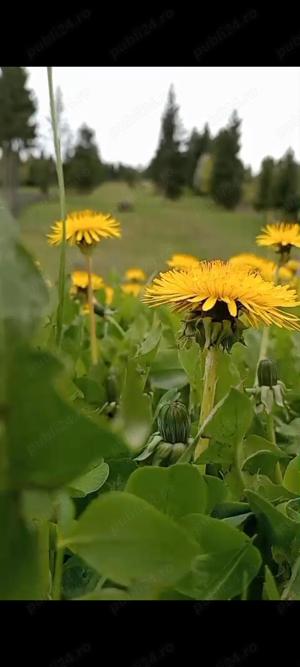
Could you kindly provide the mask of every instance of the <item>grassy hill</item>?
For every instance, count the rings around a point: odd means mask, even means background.
[[[233,253],[255,250],[255,236],[265,220],[263,215],[250,210],[224,211],[208,199],[187,194],[178,201],[171,202],[153,194],[147,184],[131,191],[124,183],[106,183],[90,195],[67,194],[67,207],[69,211],[77,209],[91,208],[109,212],[117,216],[121,223],[123,232],[122,239],[104,241],[96,251],[94,257],[94,268],[106,278],[112,268],[122,273],[127,267],[138,265],[150,273],[166,268],[165,261],[173,252],[185,252],[194,254],[202,258],[228,258]],[[47,243],[46,236],[52,223],[59,218],[59,203],[56,197],[48,201],[38,202],[24,209],[19,219],[24,241],[29,250],[33,252],[50,278],[56,279],[59,254],[59,249],[50,247]],[[123,199],[131,199],[134,204],[134,211],[127,213],[117,213],[117,203]],[[82,257],[78,249],[69,249],[68,254],[68,267],[82,263]]]

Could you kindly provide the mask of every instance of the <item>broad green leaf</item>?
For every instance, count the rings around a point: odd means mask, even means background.
[[[285,552],[289,550],[294,540],[300,541],[300,526],[289,518],[276,508],[267,500],[263,498],[253,491],[248,490],[246,493],[252,510],[257,516],[262,534],[265,539],[269,540],[271,544],[281,547]]]
[[[39,533],[37,523],[27,524],[20,516],[16,498],[8,494],[0,494],[0,530],[2,535],[0,554],[0,600],[29,600],[46,599],[47,595],[48,584],[44,578],[45,559],[47,556],[46,567],[48,562],[48,553],[45,555],[44,540],[44,533],[42,533],[42,544],[39,538]]]
[[[47,488],[57,488],[67,484],[86,471],[101,458],[116,457],[128,451],[119,436],[113,433],[106,427],[94,422],[75,410],[61,395],[61,388],[56,379],[62,369],[57,359],[46,353],[36,352],[23,348],[15,352],[11,365],[8,383],[8,400],[9,408],[7,420],[7,435],[10,464],[10,480],[12,485],[19,487],[33,486]]]
[[[151,431],[152,423],[151,404],[148,396],[143,393],[144,382],[133,361],[129,361],[128,363],[124,387],[121,396],[118,423],[119,429],[131,450],[137,453],[145,443]]]
[[[300,456],[296,456],[295,458],[290,461],[286,469],[283,481],[283,485],[291,492],[300,495]]]
[[[248,503],[242,502],[236,502],[224,501],[226,502],[221,502],[214,508],[213,515],[214,518],[224,519],[225,518],[242,515],[250,511],[250,507]]]
[[[250,401],[248,397],[236,389],[232,388],[225,398],[217,404],[203,426],[203,432],[205,436],[212,438],[219,442],[225,443],[234,446],[240,443],[251,423],[253,416],[253,409]]]
[[[103,486],[107,479],[109,474],[109,466],[103,460],[100,464],[95,466],[90,470],[82,476],[78,477],[69,484],[69,492],[72,497],[83,497],[98,490]]]
[[[263,591],[262,598],[265,600],[280,600],[280,595],[273,575],[268,566],[265,566],[265,578],[263,586]]]
[[[240,375],[238,370],[235,364],[233,363],[232,356],[228,354],[224,354],[222,350],[217,350],[217,358],[218,376],[218,380],[216,386],[215,403],[216,403],[223,399],[230,390],[233,387],[237,386],[241,381]]]
[[[237,529],[216,519],[202,515],[193,514],[182,519],[181,523],[197,541],[201,552],[194,561],[192,569],[176,587],[182,593],[199,600],[230,600],[243,592],[246,580],[247,587],[260,569],[261,559],[259,552],[252,544],[249,538]]]
[[[23,338],[27,338],[32,335],[38,322],[45,311],[48,301],[48,292],[40,270],[35,264],[33,259],[20,243],[19,238],[19,229],[0,199],[0,318],[4,323],[5,327],[6,345],[11,348],[13,342]]]
[[[279,460],[286,458],[284,453],[279,450],[279,452],[268,450],[262,450],[251,455],[244,460],[242,465],[242,469],[252,474],[258,473],[262,473],[267,475],[272,478],[274,474],[276,465]]]
[[[196,393],[198,400],[200,400],[202,393],[203,369],[203,362],[201,353],[198,343],[193,342],[189,348],[183,348],[178,351],[178,357],[181,364],[189,380],[191,386]]]
[[[194,512],[205,512],[207,501],[207,495],[206,484],[197,467],[189,464],[177,464],[169,467],[155,467],[155,466],[140,468],[131,475],[126,486],[126,491],[142,498],[161,511],[176,519],[187,514]]]
[[[300,600],[300,557],[298,557],[293,566],[291,576],[283,592],[282,596],[282,600]]]
[[[74,380],[76,384],[82,392],[87,402],[93,405],[102,406],[106,399],[106,394],[104,385],[98,383],[94,380],[88,377],[81,377]]]
[[[100,496],[91,502],[79,519],[72,533],[65,541],[65,545],[69,547],[100,574],[117,583],[127,586],[140,581],[153,586],[157,590],[171,586],[188,572],[194,559],[198,552],[197,544],[186,532],[171,519],[140,498],[125,492],[111,492]]]
[[[140,362],[148,364],[152,362],[155,357],[156,353],[158,349],[161,338],[162,332],[162,327],[160,321],[154,318],[152,327],[148,334],[140,345],[136,353],[136,357]]]
[[[177,369],[166,369],[151,371],[151,382],[153,387],[167,390],[174,389],[179,389],[183,387],[187,384],[187,377],[183,370],[179,368]]]
[[[279,433],[285,437],[291,439],[295,438],[299,438],[300,428],[300,418],[296,418],[289,423],[288,424],[282,423],[281,424],[278,428]]]
[[[205,483],[206,487],[206,504],[205,513],[210,514],[214,511],[215,507],[225,500],[226,496],[228,492],[224,481],[218,478],[211,475],[203,475],[203,479]]]

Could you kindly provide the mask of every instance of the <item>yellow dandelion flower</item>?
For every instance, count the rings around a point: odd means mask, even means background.
[[[279,327],[300,330],[300,319],[294,314],[285,312],[282,308],[290,308],[300,305],[295,291],[289,287],[265,281],[259,274],[220,260],[209,262],[201,262],[198,268],[184,272],[177,270],[173,270],[160,274],[146,290],[143,299],[147,304],[154,305],[168,304],[178,311],[188,311],[198,318],[210,317],[214,322],[222,322],[228,319],[232,326],[242,316],[247,325],[256,327],[261,323],[268,325],[275,324]]]
[[[130,268],[125,272],[125,276],[126,280],[130,281],[142,282],[146,280],[146,275],[142,269],[138,268]]]
[[[78,245],[82,251],[91,248],[103,239],[113,237],[117,238],[121,236],[120,223],[109,214],[104,214],[100,212],[96,212],[91,210],[85,210],[81,211],[69,213],[66,219],[66,241],[71,245]],[[61,220],[53,225],[51,233],[47,234],[49,245],[58,245],[62,242],[63,228],[63,224]]]
[[[278,223],[276,224],[269,224],[263,229],[261,234],[257,236],[256,240],[258,245],[263,246],[274,246],[277,251],[282,252],[286,252],[290,250],[292,246],[300,247],[300,225],[296,223]]]
[[[122,290],[125,294],[131,295],[137,297],[142,291],[144,287],[145,286],[141,284],[136,282],[130,282],[126,283],[121,286]]]
[[[290,259],[286,264],[284,268],[289,272],[291,277],[296,277],[294,276],[300,277],[300,261],[298,260],[296,260]]]
[[[251,253],[244,253],[231,257],[229,261],[231,265],[237,266],[244,267],[248,270],[252,270],[260,274],[264,280],[270,281],[274,280],[277,266],[275,262],[256,255]]]
[[[201,261],[194,256],[189,254],[173,254],[171,258],[167,262],[168,265],[173,268],[180,269],[184,270],[197,267]]]
[[[243,253],[238,255],[231,257],[229,261],[232,264],[238,266],[244,266],[246,269],[251,270],[260,274],[265,281],[276,281],[276,276],[278,267],[276,263],[271,260],[261,257],[251,253]],[[279,267],[278,276],[281,280],[289,281],[291,277],[291,273],[285,266]]]
[[[71,273],[71,279],[72,287],[75,288],[75,291],[83,290],[87,290],[88,286],[88,272],[83,270],[76,270]],[[96,274],[92,273],[91,275],[92,283],[92,287],[93,291],[99,290],[104,286],[104,282],[102,277]]]
[[[103,288],[105,289],[106,303],[107,305],[111,305],[114,295],[114,290],[111,286],[107,286],[107,285]]]

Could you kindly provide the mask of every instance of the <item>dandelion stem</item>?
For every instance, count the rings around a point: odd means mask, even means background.
[[[63,547],[57,545],[56,553],[55,566],[54,576],[53,580],[52,599],[55,600],[61,600],[61,587],[63,567],[64,549]]]
[[[66,214],[65,193],[63,167],[61,156],[59,132],[53,87],[52,71],[52,67],[47,67],[48,83],[50,106],[52,127],[56,161],[56,167],[59,190],[60,204],[60,215],[62,222],[62,238],[59,269],[58,290],[58,301],[56,325],[56,343],[60,347],[62,336],[64,305],[65,291],[65,270],[66,248]]]
[[[92,275],[92,261],[91,254],[87,254],[86,257],[87,264],[88,282],[88,302],[89,308],[90,328],[90,332],[91,354],[92,364],[96,365],[98,361],[98,350],[97,346],[96,325],[93,300]]]
[[[274,424],[274,419],[272,414],[266,414],[266,434],[269,441],[276,445],[276,438]],[[275,480],[277,484],[282,484],[283,481],[281,469],[279,461],[276,463],[275,470]]]
[[[199,429],[203,425],[213,408],[214,404],[215,394],[217,379],[217,348],[212,347],[207,350],[205,363],[203,391],[201,408],[199,422]],[[207,449],[209,443],[208,439],[200,437],[195,449],[194,460],[197,460],[201,453]]]
[[[108,322],[116,328],[122,337],[125,337],[125,332],[123,329],[115,319],[110,315],[106,315],[105,318]]]

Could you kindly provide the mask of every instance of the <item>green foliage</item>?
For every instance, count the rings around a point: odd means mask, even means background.
[[[235,111],[231,118],[227,129],[221,130],[214,141],[213,164],[211,179],[211,193],[214,200],[229,209],[234,208],[239,202],[242,194],[243,172],[243,167],[238,155],[240,148],[240,122]]]
[[[89,192],[99,184],[103,178],[103,171],[94,136],[94,131],[84,124],[79,130],[77,142],[71,155],[67,157],[65,167],[65,175],[66,185],[75,189],[81,192]]]
[[[257,191],[255,205],[258,210],[265,209],[267,210],[273,207],[273,192],[274,170],[274,162],[273,158],[267,157],[262,161],[261,170],[258,178]]]
[[[167,198],[174,199],[178,198],[181,194],[184,182],[184,161],[182,153],[180,151],[181,144],[180,127],[178,119],[178,108],[175,101],[175,94],[172,86],[169,92],[166,108],[162,120],[161,130],[159,144],[155,155],[151,163],[148,168],[148,175],[152,178],[154,182]]]
[[[3,188],[8,207],[13,214],[17,213],[18,208],[17,204],[16,191],[18,179],[19,159],[19,153],[22,148],[30,146],[36,134],[36,126],[32,121],[32,117],[36,110],[36,105],[31,93],[26,87],[27,75],[26,71],[21,67],[1,67],[2,71],[0,77],[0,147],[2,148],[3,184]]]

